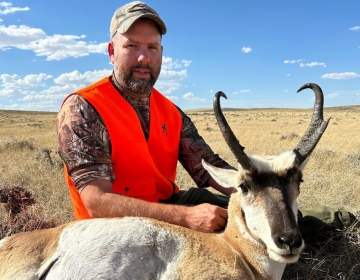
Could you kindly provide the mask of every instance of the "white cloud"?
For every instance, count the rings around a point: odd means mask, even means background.
[[[351,28],[349,28],[349,30],[356,31],[360,31],[360,26],[355,26]]]
[[[187,78],[187,69],[180,69],[190,66],[192,60],[180,60],[182,61],[176,60],[175,61],[170,57],[163,57],[162,61],[162,69],[157,82],[154,87],[164,94],[169,94],[183,86],[181,81]]]
[[[1,103],[0,105],[3,109],[14,110],[39,111],[58,111],[60,107],[56,104],[58,103],[53,100],[42,100],[40,101],[33,102],[19,103],[14,103],[10,105],[5,106],[1,106]]]
[[[305,63],[300,63],[300,67],[314,67],[319,66],[326,67],[326,64],[322,62],[310,62],[312,63],[307,63],[303,64]]]
[[[182,63],[184,67],[186,67],[190,66],[190,65],[192,61],[190,60],[183,60],[185,59],[181,60],[181,64]]]
[[[76,70],[72,72],[62,74],[53,80],[57,84],[64,85],[69,84],[73,84],[77,85],[82,84],[88,85],[97,81],[105,77],[110,75],[112,72],[112,70],[102,69],[104,70],[86,71],[86,72],[82,74],[77,70]]]
[[[9,88],[3,88],[5,89],[0,89],[0,97],[9,97],[13,95],[14,91],[13,89]]]
[[[0,37],[1,35],[0,47],[12,47],[25,46],[30,43],[41,39],[46,38],[46,33],[42,30],[38,28],[32,28],[28,26],[24,25],[17,26],[13,25],[8,26],[0,25]],[[23,47],[18,47],[21,48]]]
[[[112,70],[105,70],[85,71],[87,72],[82,73],[76,70],[72,72],[62,74],[54,79],[53,78],[53,82],[57,85],[47,87],[43,89],[39,88],[32,90],[17,90],[24,96],[18,101],[36,101],[41,102],[45,100],[61,100],[70,93],[74,92],[80,88],[84,87],[111,74]]]
[[[189,92],[187,93],[182,96],[183,98],[184,99],[190,101],[206,101],[204,100],[206,99],[197,97],[191,92]]]
[[[38,86],[44,86],[44,81],[53,78],[51,77],[53,76],[42,73],[37,75],[35,74],[30,74],[26,76],[24,77],[26,78],[20,79],[16,82],[19,86],[24,87],[31,86],[29,87]]]
[[[182,84],[180,82],[176,81],[164,81],[158,80],[154,86],[154,87],[162,93],[166,95],[167,94],[169,94],[181,88],[182,86]]]
[[[331,93],[333,94],[328,94],[326,97],[326,99],[330,99],[338,97],[340,94],[338,93]]]
[[[36,89],[38,90],[26,91],[22,90],[20,91],[22,97],[17,99],[21,103],[17,104],[16,109],[39,110],[45,110],[43,109],[49,110],[58,111],[60,107],[61,101],[69,94],[76,91],[81,87],[87,86],[83,84],[84,85],[75,85],[53,86],[49,87],[42,90]]]
[[[58,111],[60,102],[68,94],[75,91],[80,87],[86,86],[84,84],[80,85],[51,86],[48,84],[53,82],[52,76],[44,73],[39,74],[31,74],[21,77],[15,74],[11,75],[5,74],[0,75],[0,97],[5,97],[12,100],[16,100],[18,103],[12,101],[10,105],[4,106],[0,105],[3,109],[30,110],[53,110]]]
[[[303,59],[299,59],[297,60],[285,60],[284,62],[285,64],[289,64],[300,63],[302,60],[303,62]]]
[[[243,47],[241,50],[242,52],[247,53],[251,52],[253,50],[249,47]]]
[[[177,101],[178,99],[178,97],[176,96],[164,96],[167,98],[172,101]]]
[[[171,57],[167,57],[163,56],[162,61],[162,69],[166,70],[167,69],[174,69],[185,68],[189,66],[190,66],[191,62],[193,61],[189,60],[180,60],[182,61],[176,60],[174,61]]]
[[[32,105],[37,102],[41,106],[46,104],[50,106],[49,110],[53,109],[57,110],[59,106],[59,102],[68,94],[110,75],[112,70],[105,69],[101,70],[88,71],[81,73],[77,70],[70,72],[64,73],[56,77],[44,73],[36,74],[32,74],[22,77],[15,74],[4,74],[0,75],[0,96],[24,102],[32,101]],[[178,63],[172,63],[172,58],[165,58],[165,63],[168,62],[168,70],[162,70],[155,87],[164,94],[169,94],[178,89],[185,86],[182,81],[187,77],[187,69],[178,68],[180,65],[182,68],[190,66],[190,60],[183,60]],[[37,108],[41,109],[42,107],[37,107],[29,108],[25,107],[20,104],[11,104],[12,108],[25,109],[29,109],[33,110]],[[170,99],[176,101],[180,97],[174,96],[166,96]],[[52,100],[53,104],[52,107],[49,103],[43,102],[46,100]],[[194,97],[193,100],[202,100]],[[172,65],[174,68],[169,67]]]
[[[162,78],[162,80],[172,80],[176,79],[177,80],[181,80],[187,77],[187,70],[185,69],[183,69],[178,71],[172,70],[161,70],[161,72],[160,74]]]
[[[252,90],[246,89],[244,89],[231,93],[235,95],[241,93],[247,93],[251,91]]]
[[[35,87],[44,86],[44,81],[49,79],[53,76],[42,73],[40,74],[32,74],[28,75],[21,79],[18,75],[14,74],[13,75],[5,74],[0,75],[0,79],[2,82],[2,86],[5,90],[9,90],[29,88]]]
[[[77,70],[70,73],[65,73],[54,79],[53,76],[44,73],[36,74],[31,74],[21,77],[15,74],[11,75],[5,74],[0,75],[0,85],[3,89],[0,89],[0,96],[7,97],[12,97],[16,98],[20,101],[39,100],[51,99],[52,100],[59,100],[64,98],[68,94],[75,91],[80,88],[111,74],[111,70],[101,70],[92,72],[88,71],[81,75]],[[52,87],[51,83],[60,84]]]
[[[326,67],[326,64],[322,62],[317,62],[305,63],[301,62],[305,60],[303,59],[298,59],[296,60],[284,60],[284,64],[299,64],[300,67],[312,67],[319,66]],[[287,74],[287,76],[290,76],[290,74]]]
[[[29,7],[20,8],[18,7],[12,7],[12,3],[6,2],[0,2],[0,14],[4,15],[9,14],[11,14],[20,11],[26,11],[30,10]]]
[[[186,86],[180,82],[186,78],[187,78],[187,70],[183,69],[190,66],[192,62],[191,60],[184,60],[186,59],[178,60],[173,60],[173,58],[163,56],[162,61],[162,67],[161,72],[157,81],[155,85],[155,88],[164,94],[169,94],[181,88]],[[177,100],[173,95],[170,100]]]
[[[354,72],[345,72],[341,73],[330,73],[322,75],[321,78],[326,79],[338,79],[336,80],[342,79],[346,79],[359,78],[360,76],[360,74],[358,74]]]
[[[107,50],[108,42],[96,44],[96,42],[87,42],[83,40],[86,36],[84,35],[79,36],[73,35],[62,35],[56,34],[52,36],[48,36],[44,31],[38,28],[34,28],[24,25],[17,26],[15,25],[8,26],[0,25],[0,33],[1,39],[0,44],[0,48],[5,51],[12,47],[24,50],[29,50],[34,52],[36,56],[45,56],[47,61],[54,60],[61,60],[70,57],[81,57],[86,56],[92,53],[107,54]]]

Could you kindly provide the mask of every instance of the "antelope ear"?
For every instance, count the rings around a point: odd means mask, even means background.
[[[202,160],[202,164],[204,168],[208,171],[212,178],[220,185],[226,188],[237,188],[239,183],[238,180],[238,171],[227,169],[219,168],[211,165]]]

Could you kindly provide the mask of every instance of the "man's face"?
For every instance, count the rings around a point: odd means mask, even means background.
[[[109,43],[109,54],[111,62],[114,64],[114,70],[116,79],[121,87],[133,93],[142,94],[149,94],[160,73],[162,60],[162,55],[161,36],[155,23],[150,20],[144,20],[140,19],[135,22],[125,34],[116,34],[113,38],[112,42]]]

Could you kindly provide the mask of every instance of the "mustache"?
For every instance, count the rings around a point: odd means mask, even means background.
[[[148,65],[139,63],[135,65],[131,68],[133,69],[137,68],[137,69],[141,68],[139,69],[146,69],[152,71],[154,70]]]

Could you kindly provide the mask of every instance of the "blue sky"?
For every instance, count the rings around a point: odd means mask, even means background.
[[[212,107],[212,99],[215,92],[221,90],[227,94],[229,100],[222,100],[223,107],[250,108],[312,108],[314,99],[310,89],[296,94],[298,88],[308,82],[318,83],[324,90],[326,107],[360,104],[360,0],[326,1],[320,0],[284,1],[240,1],[149,0],[145,2],[158,11],[169,29],[162,42],[164,47],[162,71],[155,87],[184,110]],[[60,0],[0,1],[0,109],[47,111],[58,111],[65,96],[110,74],[112,69],[107,53],[110,20],[115,10],[128,1]]]

